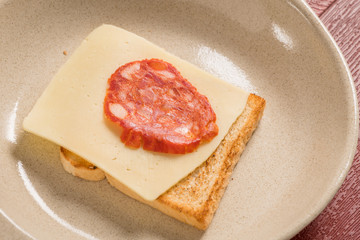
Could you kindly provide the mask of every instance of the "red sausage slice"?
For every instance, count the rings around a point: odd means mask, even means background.
[[[192,152],[204,141],[211,141],[218,133],[218,127],[216,124],[216,116],[207,98],[203,95],[197,92],[196,88],[183,78],[177,69],[169,63],[158,59],[145,60],[130,62],[118,68],[108,80],[108,86],[104,103],[104,112],[106,117],[111,121],[119,125],[123,130],[120,138],[123,143],[130,147],[138,148],[142,145],[145,150],[165,153],[182,154]]]

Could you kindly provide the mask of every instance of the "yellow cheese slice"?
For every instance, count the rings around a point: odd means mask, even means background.
[[[102,25],[96,29],[84,40],[80,46],[54,77],[22,124],[27,131],[47,139],[72,151],[105,171],[147,200],[154,200],[168,189],[190,173],[210,156],[224,137],[232,124],[244,109],[249,94],[244,91],[205,72],[193,65],[167,52],[161,48],[138,36],[122,29],[109,25]],[[216,114],[219,133],[211,142],[201,145],[195,152],[183,155],[162,154],[146,151],[141,148],[136,150],[128,148],[120,141],[119,134],[105,123],[103,111],[103,102],[107,86],[107,80],[118,67],[128,62],[152,58],[162,59],[174,65],[186,79],[190,81],[198,90],[202,94],[207,96]]]

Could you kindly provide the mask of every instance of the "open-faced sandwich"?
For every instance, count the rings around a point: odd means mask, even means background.
[[[92,32],[59,71],[52,80],[24,121],[23,126],[25,130],[60,145],[60,158],[65,170],[80,178],[96,181],[106,178],[110,184],[125,194],[151,206],[179,220],[201,229],[207,229],[219,204],[232,172],[246,144],[257,126],[265,107],[265,100],[258,96],[246,92],[211,75],[134,34],[110,25],[103,25]]]

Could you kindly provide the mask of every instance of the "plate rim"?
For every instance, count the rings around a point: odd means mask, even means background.
[[[353,119],[354,125],[351,132],[353,135],[351,150],[349,153],[346,163],[337,179],[336,184],[325,194],[320,198],[317,205],[309,209],[310,214],[288,227],[289,231],[284,231],[277,239],[289,239],[293,237],[313,221],[327,207],[341,187],[352,165],[356,152],[359,141],[359,109],[356,89],[352,74],[348,66],[348,64],[339,47],[331,34],[324,24],[305,0],[288,0],[288,4],[295,8],[301,13],[306,20],[308,20],[326,42],[332,53],[339,59],[336,60],[341,60],[338,65],[346,72],[347,77],[347,81],[350,85],[352,95],[352,99],[354,114]],[[352,128],[350,124],[349,129]]]

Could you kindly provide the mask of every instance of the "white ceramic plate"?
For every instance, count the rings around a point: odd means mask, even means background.
[[[1,83],[0,152],[1,169],[0,176],[1,238],[72,239],[88,238],[96,239],[279,239],[291,237],[317,216],[331,199],[341,184],[352,162],[358,133],[358,113],[352,80],[345,63],[333,41],[315,16],[302,1],[233,0],[225,1],[167,1],[163,0],[145,1],[64,1],[10,0],[0,2],[0,79]],[[112,24],[126,29],[146,38],[173,53],[226,80],[234,83],[265,98],[268,103],[262,121],[242,156],[211,225],[207,231],[203,232],[179,222],[125,196],[111,187],[106,181],[92,183],[73,177],[63,170],[59,160],[57,146],[23,131],[20,124],[59,67],[65,62],[87,34],[103,23]]]

